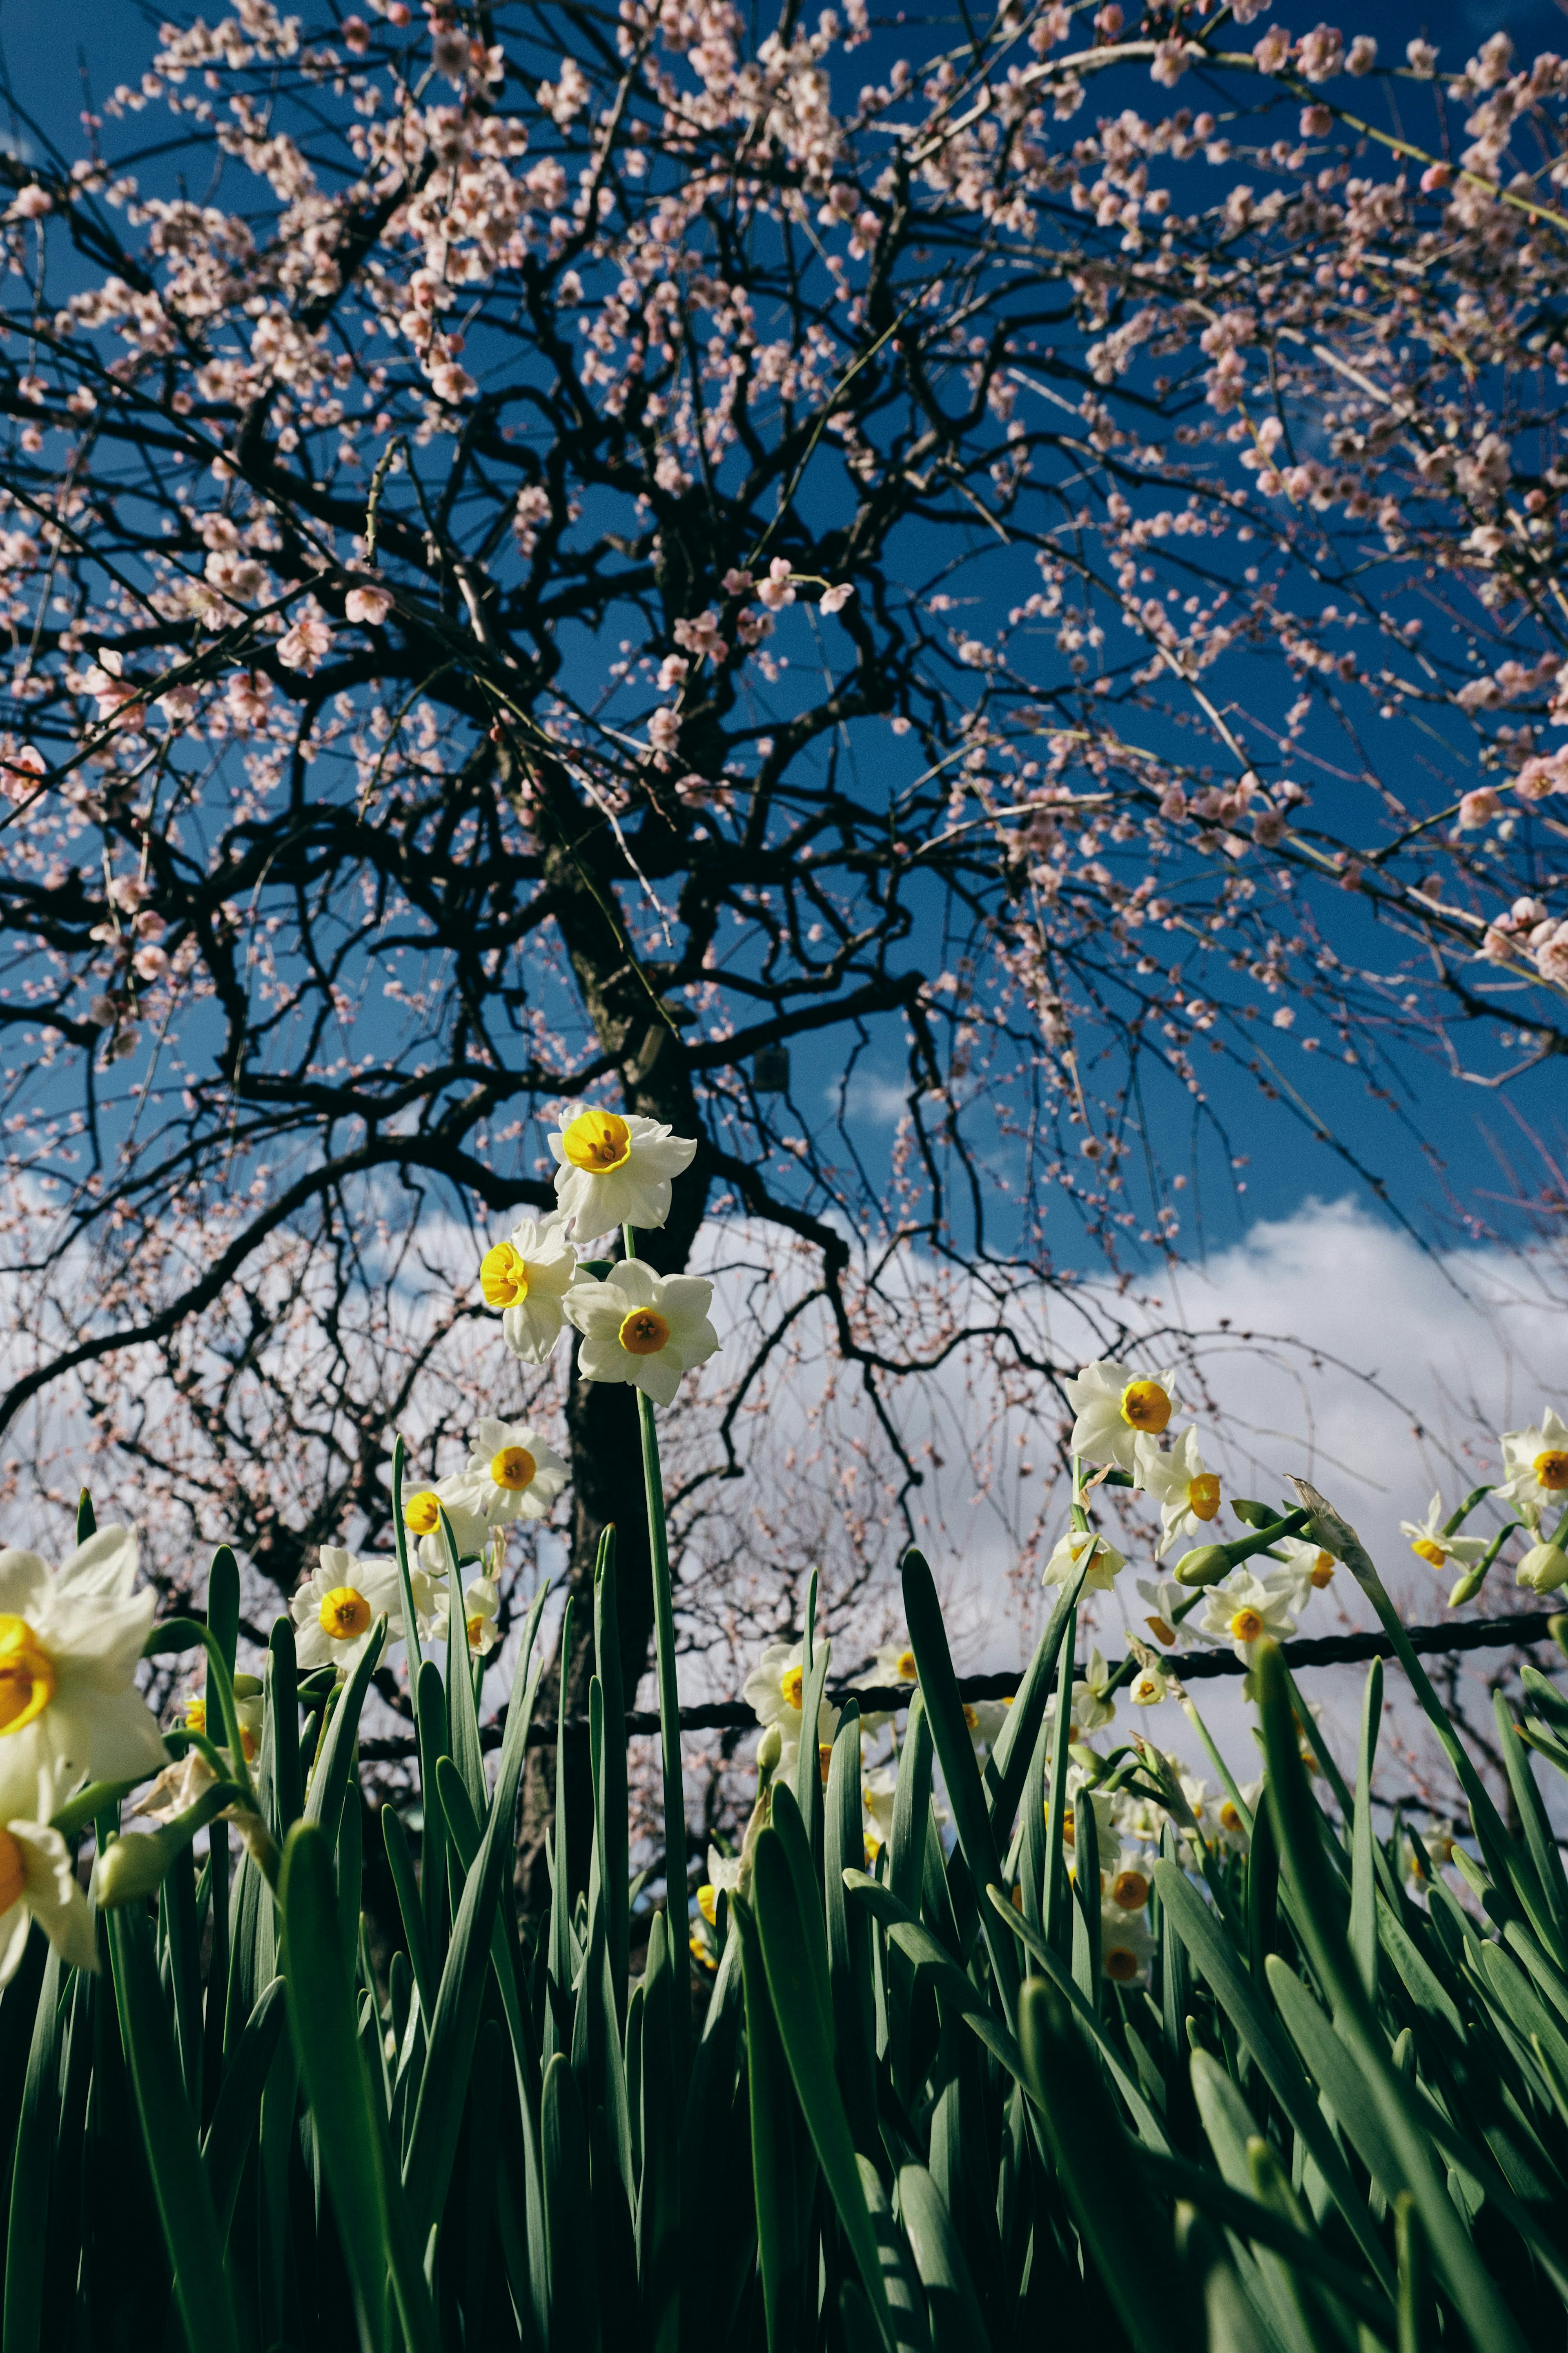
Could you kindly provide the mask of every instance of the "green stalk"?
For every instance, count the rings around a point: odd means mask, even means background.
[[[684,1795],[672,1599],[663,1482],[653,1400],[640,1388],[637,1393],[655,1612],[656,1656],[660,1720],[665,1824],[667,1898],[675,1964],[683,1978],[689,1967],[686,1959],[687,1880]],[[689,2002],[678,1999],[669,2005],[677,2103],[684,2099],[689,2033]],[[636,1259],[635,1233],[629,1226],[622,1229],[625,1256]]]

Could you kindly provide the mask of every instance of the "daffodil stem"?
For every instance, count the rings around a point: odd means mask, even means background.
[[[417,1728],[419,1666],[423,1663],[424,1652],[413,1593],[406,1530],[403,1514],[403,1491],[406,1449],[400,1435],[395,1440],[392,1472],[393,1501],[393,1525],[395,1554],[405,1617],[405,1640],[411,1704]]]
[[[1142,1662],[1131,1651],[1121,1661],[1103,1686],[1104,1694],[1108,1697],[1129,1683],[1142,1670]],[[1199,1588],[1172,1611],[1170,1622],[1173,1627],[1180,1625],[1205,1597],[1208,1588]]]
[[[1561,1549],[1568,1545],[1568,1509],[1565,1509],[1550,1541],[1554,1547]]]
[[[1451,1536],[1458,1532],[1470,1514],[1487,1495],[1494,1491],[1490,1484],[1483,1483],[1474,1488],[1444,1524],[1441,1533],[1446,1536]]]
[[[681,1983],[687,1965],[687,1877],[684,1795],[672,1593],[662,1476],[654,1401],[639,1388],[637,1398],[642,1447],[653,1595],[664,1791],[668,1928],[679,1990],[670,2006],[677,2100],[684,2098],[690,2005]],[[628,1226],[623,1229],[625,1256],[637,1257],[634,1232]]]

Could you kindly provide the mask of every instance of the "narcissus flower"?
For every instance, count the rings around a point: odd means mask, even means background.
[[[565,1302],[566,1317],[583,1335],[578,1361],[580,1373],[587,1379],[631,1384],[663,1406],[673,1402],[682,1373],[696,1367],[719,1350],[720,1343],[709,1317],[713,1285],[703,1278],[678,1275],[661,1278],[642,1260],[619,1262],[612,1277],[601,1282],[589,1278],[574,1286]]]
[[[561,1215],[573,1220],[578,1237],[587,1239],[625,1224],[650,1230],[664,1226],[669,1213],[672,1179],[689,1166],[697,1150],[695,1141],[676,1137],[670,1128],[644,1116],[594,1109],[582,1112],[546,1139],[558,1166],[554,1181]]]
[[[1521,1518],[1533,1527],[1539,1525],[1543,1510],[1560,1513],[1568,1507],[1568,1428],[1552,1409],[1547,1409],[1539,1426],[1501,1434],[1506,1477],[1497,1492],[1511,1499]]]
[[[45,1766],[65,1786],[87,1774],[96,1778],[132,1779],[157,1772],[165,1760],[162,1734],[133,1681],[156,1603],[153,1592],[130,1592],[136,1560],[134,1535],[114,1528],[76,1550],[55,1574],[37,1554],[13,1549],[0,1550],[0,1749],[15,1748],[30,1774]]]
[[[1193,1534],[1217,1515],[1221,1501],[1219,1477],[1206,1470],[1199,1452],[1195,1430],[1186,1429],[1168,1452],[1162,1451],[1157,1439],[1140,1432],[1134,1439],[1134,1476],[1136,1482],[1162,1509],[1162,1532],[1156,1557],[1163,1555],[1177,1535]]]
[[[1280,1556],[1280,1567],[1270,1573],[1278,1583],[1288,1577],[1294,1581],[1294,1607],[1298,1612],[1304,1608],[1314,1591],[1324,1590],[1331,1581],[1336,1564],[1335,1556],[1316,1544],[1300,1537],[1281,1538],[1269,1550]]]
[[[731,1894],[740,1888],[742,1859],[738,1855],[724,1857],[710,1843],[707,1855],[708,1881],[697,1889],[696,1901],[700,1915],[710,1926],[716,1925],[717,1900],[720,1894]]]
[[[1250,1662],[1258,1641],[1266,1635],[1279,1641],[1295,1630],[1293,1581],[1286,1577],[1262,1579],[1242,1566],[1223,1581],[1207,1589],[1205,1611],[1197,1629],[1210,1641],[1229,1641],[1237,1659]]]
[[[768,1645],[742,1685],[742,1697],[752,1707],[765,1733],[775,1726],[782,1744],[774,1772],[778,1779],[793,1781],[802,1740],[805,1675],[802,1641]],[[825,1699],[820,1705],[816,1730],[820,1761],[829,1757],[842,1712]]]
[[[389,1561],[356,1557],[342,1546],[321,1546],[317,1569],[291,1598],[290,1613],[295,1626],[298,1662],[305,1671],[330,1664],[348,1674],[358,1664],[376,1620],[384,1615],[388,1621],[384,1649],[404,1637],[401,1593],[395,1565]]]
[[[1125,1557],[1095,1532],[1069,1529],[1060,1537],[1045,1567],[1042,1579],[1045,1584],[1066,1585],[1088,1553],[1093,1552],[1084,1584],[1084,1591],[1110,1590],[1119,1571],[1125,1564]]]
[[[487,1304],[502,1312],[503,1336],[510,1352],[525,1363],[541,1364],[548,1357],[563,1329],[564,1294],[576,1275],[576,1258],[568,1237],[565,1218],[556,1214],[536,1224],[531,1219],[521,1219],[508,1240],[497,1244],[486,1253],[480,1264],[480,1285]]]
[[[1150,1613],[1142,1621],[1158,1643],[1168,1650],[1175,1647],[1180,1639],[1179,1622],[1173,1614],[1183,1603],[1193,1600],[1192,1592],[1168,1577],[1154,1581],[1137,1579],[1137,1590],[1143,1600],[1150,1605]]]
[[[67,1965],[89,1970],[97,1967],[94,1927],[87,1899],[76,1878],[72,1856],[62,1834],[48,1827],[47,1819],[57,1804],[52,1776],[22,1745],[7,1744],[0,1749],[0,1986],[11,1979],[19,1966],[35,1919]]]
[[[799,1641],[768,1645],[742,1684],[742,1698],[752,1707],[762,1726],[778,1725],[785,1737],[797,1741],[804,1690],[803,1644]]]
[[[1446,1535],[1440,1524],[1446,1517],[1440,1493],[1433,1493],[1426,1519],[1418,1524],[1402,1520],[1401,1531],[1410,1541],[1412,1551],[1436,1569],[1441,1569],[1450,1560],[1466,1568],[1475,1566],[1488,1550],[1488,1539],[1483,1536]]]
[[[482,1576],[472,1578],[464,1588],[464,1607],[468,1644],[470,1654],[483,1657],[495,1648],[500,1638],[498,1624],[500,1588],[492,1578]],[[449,1588],[444,1583],[435,1588],[432,1598],[432,1630],[435,1639],[443,1644],[447,1641],[449,1609]]]
[[[492,1527],[482,1513],[465,1501],[467,1473],[459,1473],[439,1482],[436,1488],[418,1490],[404,1498],[405,1527],[417,1539],[416,1554],[423,1569],[438,1577],[446,1575],[449,1565],[440,1523],[440,1510],[444,1508],[451,1526],[459,1563],[484,1557],[489,1550]],[[423,1613],[425,1607],[416,1577],[416,1603]]]
[[[570,1476],[567,1464],[530,1424],[507,1422],[487,1416],[477,1424],[468,1466],[438,1490],[443,1502],[454,1501],[492,1524],[546,1517]]]
[[[1074,1682],[1072,1703],[1073,1728],[1069,1739],[1087,1738],[1113,1721],[1116,1713],[1114,1700],[1107,1695],[1106,1688],[1110,1672],[1097,1646],[1090,1652],[1085,1677]],[[1047,1721],[1054,1725],[1058,1694],[1052,1692],[1047,1697],[1046,1710]]]
[[[906,1638],[883,1644],[875,1651],[869,1681],[875,1684],[886,1685],[902,1683],[913,1685],[918,1683],[918,1669],[913,1650]]]
[[[1148,1377],[1110,1360],[1099,1360],[1082,1368],[1078,1377],[1063,1384],[1076,1418],[1069,1441],[1071,1451],[1089,1463],[1114,1465],[1132,1473],[1136,1467],[1135,1447],[1140,1434],[1157,1437],[1167,1428],[1175,1407],[1175,1375],[1171,1370]]]

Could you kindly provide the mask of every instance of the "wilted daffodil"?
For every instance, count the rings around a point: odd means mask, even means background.
[[[491,1524],[545,1517],[568,1480],[568,1465],[531,1425],[486,1417],[477,1424],[468,1466],[438,1490],[444,1503],[451,1497]]]
[[[0,1550],[0,1743],[16,1742],[29,1772],[44,1763],[63,1786],[82,1778],[132,1779],[158,1771],[165,1760],[162,1735],[133,1681],[156,1603],[153,1593],[130,1591],[137,1560],[133,1533],[112,1528],[75,1551],[56,1573],[34,1552]]]
[[[358,1662],[375,1620],[384,1614],[388,1620],[385,1647],[404,1637],[401,1590],[395,1563],[355,1556],[342,1547],[323,1546],[320,1550],[318,1568],[293,1596],[289,1610],[295,1625],[298,1663],[307,1672],[329,1664],[348,1674]]]
[[[720,1342],[709,1318],[713,1285],[704,1278],[680,1275],[659,1277],[645,1261],[634,1259],[618,1263],[607,1280],[584,1279],[566,1297],[566,1315],[582,1335],[578,1370],[588,1380],[627,1383],[646,1392],[657,1404],[672,1403],[683,1372],[695,1368],[719,1350]]]
[[[487,1304],[502,1312],[503,1336],[510,1351],[525,1363],[541,1364],[549,1356],[563,1326],[563,1301],[576,1273],[576,1258],[567,1233],[567,1220],[559,1213],[536,1223],[531,1219],[521,1219],[509,1240],[490,1248],[480,1263],[480,1284]]]
[[[21,1743],[0,1746],[0,1986],[8,1981],[19,1967],[34,1919],[67,1964],[89,1970],[97,1966],[93,1921],[64,1837],[47,1823],[56,1803],[52,1776]]]
[[[1089,1463],[1114,1465],[1132,1474],[1136,1469],[1135,1449],[1140,1434],[1158,1437],[1167,1428],[1175,1407],[1175,1377],[1173,1370],[1145,1377],[1115,1362],[1106,1360],[1090,1363],[1063,1387],[1076,1417],[1069,1441],[1071,1451]]]
[[[558,1165],[554,1179],[561,1215],[572,1220],[578,1239],[589,1239],[623,1225],[649,1229],[663,1227],[669,1214],[672,1179],[689,1166],[697,1148],[694,1141],[676,1137],[670,1128],[645,1116],[593,1109],[584,1111],[547,1136],[549,1147]]]
[[[1497,1492],[1511,1499],[1521,1518],[1533,1527],[1539,1525],[1543,1511],[1561,1513],[1568,1506],[1568,1428],[1552,1409],[1547,1409],[1539,1426],[1502,1434],[1501,1440],[1506,1476]]]
[[[1195,1430],[1188,1427],[1167,1452],[1162,1451],[1157,1439],[1140,1433],[1134,1437],[1135,1482],[1161,1507],[1162,1529],[1156,1557],[1162,1556],[1177,1535],[1191,1534],[1215,1517],[1220,1506],[1220,1480],[1205,1467],[1199,1452]]]
[[[1425,1521],[1419,1523],[1401,1522],[1401,1532],[1409,1539],[1412,1551],[1436,1569],[1442,1569],[1449,1560],[1465,1568],[1475,1566],[1489,1549],[1487,1537],[1444,1535],[1442,1523],[1446,1517],[1440,1493],[1433,1494]]]

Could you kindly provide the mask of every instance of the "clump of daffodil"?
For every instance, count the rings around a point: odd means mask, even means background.
[[[696,1151],[695,1141],[676,1137],[670,1128],[645,1116],[589,1108],[548,1134],[547,1143],[557,1166],[554,1180],[560,1214],[571,1221],[578,1239],[587,1240],[625,1225],[648,1229],[663,1227],[670,1211],[672,1180],[690,1165]]]
[[[1085,1366],[1063,1386],[1076,1416],[1069,1441],[1070,1451],[1088,1463],[1112,1465],[1133,1474],[1136,1468],[1136,1444],[1141,1434],[1157,1438],[1168,1426],[1176,1404],[1175,1374],[1168,1370],[1149,1377],[1110,1360],[1099,1360]]]
[[[361,1658],[376,1620],[384,1616],[387,1621],[383,1651],[404,1638],[401,1588],[394,1562],[356,1557],[343,1547],[321,1546],[317,1568],[291,1598],[290,1612],[295,1627],[298,1662],[306,1671],[330,1664],[349,1674]]]
[[[1213,1521],[1220,1509],[1221,1492],[1219,1477],[1206,1469],[1200,1455],[1195,1430],[1188,1427],[1167,1451],[1163,1451],[1157,1439],[1140,1431],[1134,1438],[1134,1482],[1160,1506],[1162,1517],[1161,1536],[1155,1557],[1163,1556],[1177,1535],[1195,1534],[1200,1526]]]
[[[698,1366],[719,1350],[720,1342],[709,1317],[714,1286],[707,1279],[682,1275],[660,1277],[643,1260],[632,1259],[617,1263],[612,1275],[602,1282],[587,1276],[566,1295],[565,1314],[582,1335],[578,1362],[580,1375],[588,1380],[627,1384],[645,1392],[657,1404],[667,1406],[674,1400],[682,1374]]]
[[[518,1223],[509,1240],[492,1246],[481,1261],[479,1281],[486,1303],[502,1313],[503,1337],[510,1353],[525,1363],[541,1364],[549,1356],[563,1327],[563,1298],[576,1274],[576,1257],[569,1238],[565,1215],[558,1212],[539,1222],[526,1217]]]
[[[491,1525],[546,1517],[568,1480],[568,1466],[531,1424],[485,1417],[478,1423],[466,1469],[436,1491],[445,1502],[451,1498]]]
[[[1511,1500],[1521,1518],[1535,1529],[1547,1511],[1561,1513],[1568,1506],[1568,1427],[1550,1407],[1544,1411],[1540,1425],[1502,1434],[1500,1441],[1506,1474],[1497,1492]]]
[[[132,1780],[158,1770],[165,1760],[162,1734],[133,1681],[156,1604],[153,1592],[132,1592],[137,1557],[134,1532],[109,1528],[68,1556],[57,1572],[33,1552],[9,1548],[0,1552],[0,1748],[15,1747],[24,1770],[35,1776],[41,1766],[65,1787],[82,1778]]]

